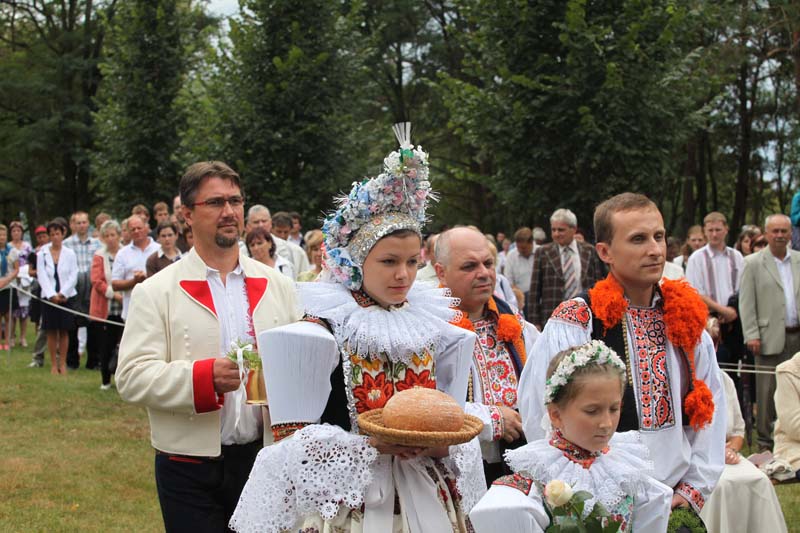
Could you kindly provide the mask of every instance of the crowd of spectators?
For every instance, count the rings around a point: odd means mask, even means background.
[[[44,367],[46,351],[49,355],[51,374],[62,375],[79,368],[83,357],[86,369],[101,370],[101,390],[110,390],[116,363],[117,348],[122,334],[133,287],[184,257],[193,248],[193,230],[182,214],[180,196],[175,196],[171,214],[166,201],[154,204],[152,223],[149,210],[143,203],[133,206],[129,216],[119,221],[104,212],[96,214],[92,228],[88,213],[81,211],[73,212],[68,220],[57,217],[40,226],[28,229],[21,221],[13,221],[7,226],[0,224],[0,350],[7,350],[18,345],[27,349],[28,323],[32,324],[37,333],[32,352],[31,368]],[[303,235],[300,214],[293,212],[277,212],[273,216],[265,205],[255,205],[249,209],[246,230],[239,242],[241,251],[294,280],[313,281],[322,271],[322,232],[316,228]],[[35,245],[25,239],[26,232],[33,238]]]
[[[729,400],[728,457],[731,466],[747,460],[740,455],[751,426],[756,430],[759,450],[767,453],[754,459],[763,469],[747,467],[746,475],[763,476],[765,470],[779,480],[800,471],[800,254],[791,247],[800,219],[779,214],[768,216],[762,227],[747,224],[740,229],[733,246],[728,246],[729,227],[723,213],[711,212],[704,217],[703,224],[690,227],[684,239],[664,236],[664,277],[683,278],[697,290],[714,320],[712,327]],[[44,351],[49,353],[51,374],[63,375],[79,367],[83,356],[86,368],[100,370],[102,390],[111,389],[117,347],[123,332],[133,287],[191,254],[194,234],[177,195],[170,210],[166,202],[154,204],[152,211],[140,204],[133,207],[128,217],[120,221],[103,212],[96,215],[92,229],[87,212],[73,212],[68,221],[59,216],[33,229],[16,220],[0,227],[0,349],[27,347],[28,324],[37,330],[30,367],[44,367]],[[560,302],[579,296],[585,298],[589,289],[609,273],[572,211],[561,208],[550,215],[550,243],[543,228],[518,227],[508,239],[506,232],[486,236],[497,273],[494,295],[518,310],[541,331]],[[318,228],[304,233],[298,213],[280,211],[273,214],[264,204],[249,207],[239,244],[241,252],[299,282],[314,282],[323,271],[323,234]],[[436,281],[436,233],[425,239],[418,281]],[[245,198],[229,197],[221,201],[242,207]],[[744,469],[730,469],[741,476]]]

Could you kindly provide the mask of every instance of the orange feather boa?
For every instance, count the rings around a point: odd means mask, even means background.
[[[519,355],[523,367],[526,362],[526,354],[524,341],[522,335],[522,327],[517,317],[511,314],[500,313],[493,296],[487,301],[488,310],[494,314],[497,318],[497,325],[496,332],[499,340],[506,342],[511,342]],[[474,326],[465,313],[461,312],[460,317],[450,323],[470,331],[474,331]]]
[[[705,382],[696,378],[694,350],[699,342],[707,320],[708,310],[695,289],[685,280],[665,280],[660,285],[663,302],[664,318],[667,336],[670,342],[681,350],[686,356],[690,369],[692,389],[684,399],[686,411],[690,418],[689,422],[695,430],[701,429],[710,423],[713,417],[714,409],[713,395]],[[623,288],[613,275],[609,274],[606,279],[596,283],[594,287],[588,291],[590,296],[592,311],[607,330],[620,323],[628,307]]]

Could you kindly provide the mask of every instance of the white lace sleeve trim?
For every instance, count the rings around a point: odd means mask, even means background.
[[[456,487],[461,497],[461,506],[464,513],[468,514],[487,491],[483,467],[481,448],[477,437],[468,442],[450,447],[449,452],[450,467],[456,476]]]
[[[362,307],[356,302],[349,290],[339,283],[298,283],[298,293],[308,315],[328,320],[333,328],[336,341],[361,357],[374,356],[385,353],[392,362],[409,363],[412,355],[421,353],[425,350],[437,351],[442,340],[443,333],[450,321],[459,318],[460,312],[456,308],[460,300],[451,297],[448,289],[439,288],[433,283],[420,282],[413,285],[407,296],[407,301],[405,305],[387,310],[378,306]]]
[[[378,456],[377,450],[368,444],[368,438],[348,433],[339,427],[327,425],[310,425],[296,432],[293,436],[262,450],[259,454],[229,524],[230,529],[242,533],[276,533],[292,528],[300,519],[317,514],[327,521],[336,517],[341,504],[353,509],[362,506],[367,486],[372,482],[371,466]]]
[[[525,473],[544,486],[551,480],[558,479],[570,484],[574,489],[588,491],[594,496],[586,502],[583,514],[587,515],[598,501],[608,510],[615,508],[626,495],[636,496],[644,494],[654,469],[647,447],[642,443],[638,431],[615,434],[610,441],[608,453],[599,456],[591,466],[587,469],[565,457],[562,451],[550,445],[547,440],[539,440],[528,444],[520,448],[506,452],[507,463],[516,472]]]

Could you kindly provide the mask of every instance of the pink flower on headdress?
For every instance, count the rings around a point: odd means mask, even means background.
[[[393,205],[397,206],[401,205],[403,200],[402,195],[401,193],[397,192],[396,191],[393,201]]]
[[[376,204],[371,204],[369,207],[370,212],[373,213],[377,212],[379,210],[379,206]]]
[[[385,184],[383,188],[383,192],[387,194],[392,192],[393,188],[391,184]]]
[[[414,179],[417,177],[417,170],[414,168],[410,168],[406,173],[406,174],[409,178]]]
[[[424,200],[428,192],[421,189],[420,189],[416,191],[415,195],[418,200]]]
[[[341,232],[343,235],[347,235],[351,233],[351,228],[346,224],[341,227]]]

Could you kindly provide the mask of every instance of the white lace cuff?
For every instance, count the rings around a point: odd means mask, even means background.
[[[469,442],[449,447],[449,466],[456,476],[456,487],[461,497],[461,506],[465,516],[483,496],[487,492],[483,466],[481,448],[477,438],[473,438]]]
[[[368,438],[348,433],[339,427],[327,425],[310,425],[296,432],[293,436],[263,450],[259,453],[228,527],[241,533],[277,533],[291,528],[301,519],[318,513],[325,521],[336,517],[341,504],[353,509],[362,506],[366,489],[372,479],[371,466],[378,456],[377,450],[368,444]]]

